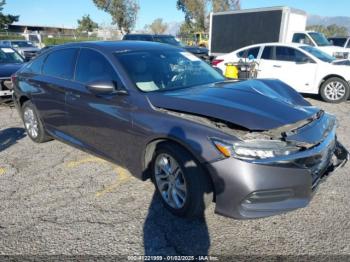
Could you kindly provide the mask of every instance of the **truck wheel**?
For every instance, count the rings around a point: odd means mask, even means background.
[[[336,77],[333,77],[323,82],[320,89],[320,94],[323,100],[330,103],[339,103],[348,99],[349,95],[349,86],[347,82],[340,78]]]
[[[157,193],[161,196],[162,201],[166,208],[172,212],[175,215],[188,218],[203,217],[205,208],[213,201],[213,193],[211,181],[208,176],[191,154],[180,146],[173,143],[165,142],[158,145],[153,157],[152,168],[152,179],[155,185]]]
[[[34,142],[39,143],[48,142],[46,141],[52,140],[52,138],[48,136],[38,115],[37,111],[35,107],[30,101],[27,101],[23,104],[22,109],[22,117],[26,131],[29,136]]]

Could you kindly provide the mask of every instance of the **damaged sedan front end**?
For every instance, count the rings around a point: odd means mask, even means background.
[[[239,218],[253,218],[273,215],[298,208],[305,207],[311,199],[319,183],[325,179],[327,175],[338,167],[342,167],[349,160],[349,154],[336,138],[336,122],[334,117],[323,113],[320,118],[300,128],[285,133],[280,140],[248,140],[231,144],[221,142],[230,152],[232,157],[207,165],[214,177],[222,179],[225,185],[230,185],[216,198],[217,204],[217,212],[224,215]]]
[[[221,155],[218,159],[213,160],[206,164],[215,185],[216,195],[216,212],[222,215],[239,219],[265,217],[304,207],[310,202],[318,185],[332,172],[337,168],[344,166],[349,159],[349,153],[336,138],[337,121],[335,117],[321,110],[316,110],[308,117],[293,123],[266,130],[253,130],[225,120],[187,112],[181,112],[174,109],[157,108],[162,112],[208,126],[231,136],[232,139],[223,139],[217,136],[207,137]]]

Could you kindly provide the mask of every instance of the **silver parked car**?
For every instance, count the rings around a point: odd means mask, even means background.
[[[40,49],[33,45],[33,43],[29,41],[23,40],[2,40],[1,42],[0,40],[0,45],[6,46],[10,47],[14,49],[19,53],[27,60],[29,60],[36,56]]]

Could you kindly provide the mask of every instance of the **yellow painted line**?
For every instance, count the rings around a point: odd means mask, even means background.
[[[129,171],[121,167],[114,165],[112,165],[117,175],[117,176],[114,182],[109,185],[104,187],[103,189],[96,192],[95,195],[97,197],[101,197],[107,193],[109,193],[116,189],[118,186],[124,183],[132,178],[132,176]],[[89,157],[78,160],[69,162],[64,165],[68,168],[75,168],[77,167],[88,163],[105,164],[111,165],[109,162],[106,161],[102,159],[95,157]]]
[[[80,160],[75,161],[71,161],[66,164],[66,167],[69,168],[75,168],[81,165],[88,163],[108,163],[108,162],[100,158],[94,157],[88,157]]]
[[[1,175],[5,174],[6,170],[5,168],[1,168],[0,166],[0,175]]]
[[[96,197],[101,197],[107,193],[110,193],[120,185],[124,183],[129,180],[130,180],[131,177],[129,171],[126,170],[126,169],[119,167],[115,167],[115,170],[117,174],[117,177],[115,181],[111,184],[107,186],[103,189],[99,191],[98,190],[95,194]]]

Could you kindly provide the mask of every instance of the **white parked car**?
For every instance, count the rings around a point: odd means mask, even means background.
[[[225,55],[219,56],[213,60],[212,65],[220,69],[224,73],[226,69],[226,63],[231,62],[237,62],[242,59],[243,61],[249,57],[254,57],[256,62],[259,64],[257,78],[277,78],[288,84],[300,93],[320,94],[325,101],[333,103],[337,103],[348,99],[349,95],[350,67],[350,60],[337,60],[333,57],[314,47],[307,45],[299,44],[267,43],[249,46],[230,53]]]

